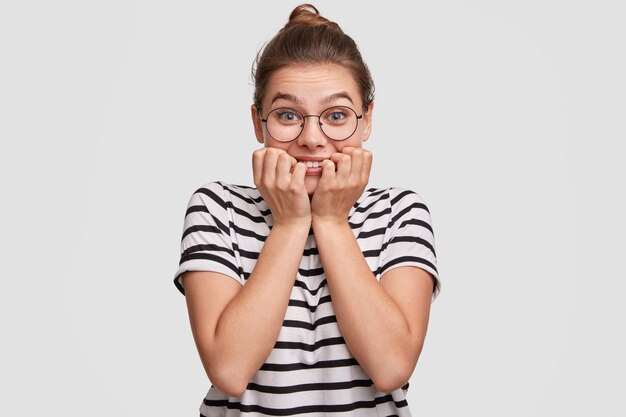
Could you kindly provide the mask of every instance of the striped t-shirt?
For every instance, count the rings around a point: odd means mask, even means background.
[[[411,416],[406,399],[407,385],[390,393],[379,392],[348,349],[338,327],[329,290],[312,231],[310,230],[282,326],[274,348],[241,397],[229,397],[212,386],[200,406],[200,416],[325,416],[329,417],[364,416]],[[175,286],[184,294],[181,276],[186,271],[213,271],[227,275],[243,285],[251,273],[272,225],[272,214],[256,188],[213,182],[200,187],[191,197],[185,216],[181,247],[180,263],[174,279]],[[397,188],[370,188],[363,193],[349,213],[349,223],[370,269],[378,280],[387,270],[402,266],[416,266],[432,274],[438,292],[439,288],[433,233],[428,209],[417,193]]]

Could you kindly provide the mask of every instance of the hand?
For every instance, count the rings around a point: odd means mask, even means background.
[[[322,174],[311,202],[311,209],[313,220],[328,220],[336,222],[346,222],[351,208],[364,191],[369,179],[372,161],[372,153],[360,147],[344,147],[341,153],[335,153],[331,156],[331,160],[325,160],[322,164]]]
[[[310,227],[311,221],[311,211],[309,199],[304,182],[306,171],[306,164],[298,162],[283,150],[275,148],[263,148],[253,152],[253,168],[254,182],[271,211],[274,224],[305,224]]]

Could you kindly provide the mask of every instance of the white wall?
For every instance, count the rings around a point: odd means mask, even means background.
[[[409,2],[317,1],[318,8],[358,41],[377,84],[374,132],[368,144],[375,157],[372,185],[396,185],[415,189],[427,200],[432,213],[444,292],[434,304],[425,348],[411,383],[408,401],[415,416],[625,416],[624,377],[626,373],[624,238],[625,233],[624,158],[626,95],[624,42],[626,9],[620,1],[445,1]],[[185,207],[192,192],[210,179],[251,184],[250,154],[257,146],[249,119],[251,63],[258,48],[282,26],[296,1],[222,2],[109,1],[8,2],[0,7],[0,116],[2,211],[0,218],[2,261],[0,381],[2,385],[1,415],[24,416],[37,412],[57,416],[194,416],[208,387],[190,332],[184,298],[173,286]]]

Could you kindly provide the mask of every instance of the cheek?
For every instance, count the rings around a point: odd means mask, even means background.
[[[290,143],[286,143],[277,141],[266,135],[265,140],[264,147],[269,147],[281,149],[287,151],[289,147]]]
[[[363,142],[360,138],[360,135],[358,139],[352,138],[346,140],[341,142],[340,144],[336,146],[337,150],[337,152],[342,152],[343,147],[362,147]],[[360,133],[358,131],[355,135],[355,137],[357,133]]]
[[[364,131],[364,127],[360,124],[358,128],[353,135],[353,136],[346,140],[337,143],[336,147],[338,152],[342,152],[343,147],[362,147],[363,143]]]

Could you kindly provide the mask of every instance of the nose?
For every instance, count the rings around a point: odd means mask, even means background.
[[[321,146],[325,146],[328,140],[322,131],[319,116],[315,115],[306,115],[303,120],[304,125],[301,133],[297,139],[298,145],[312,149]]]

